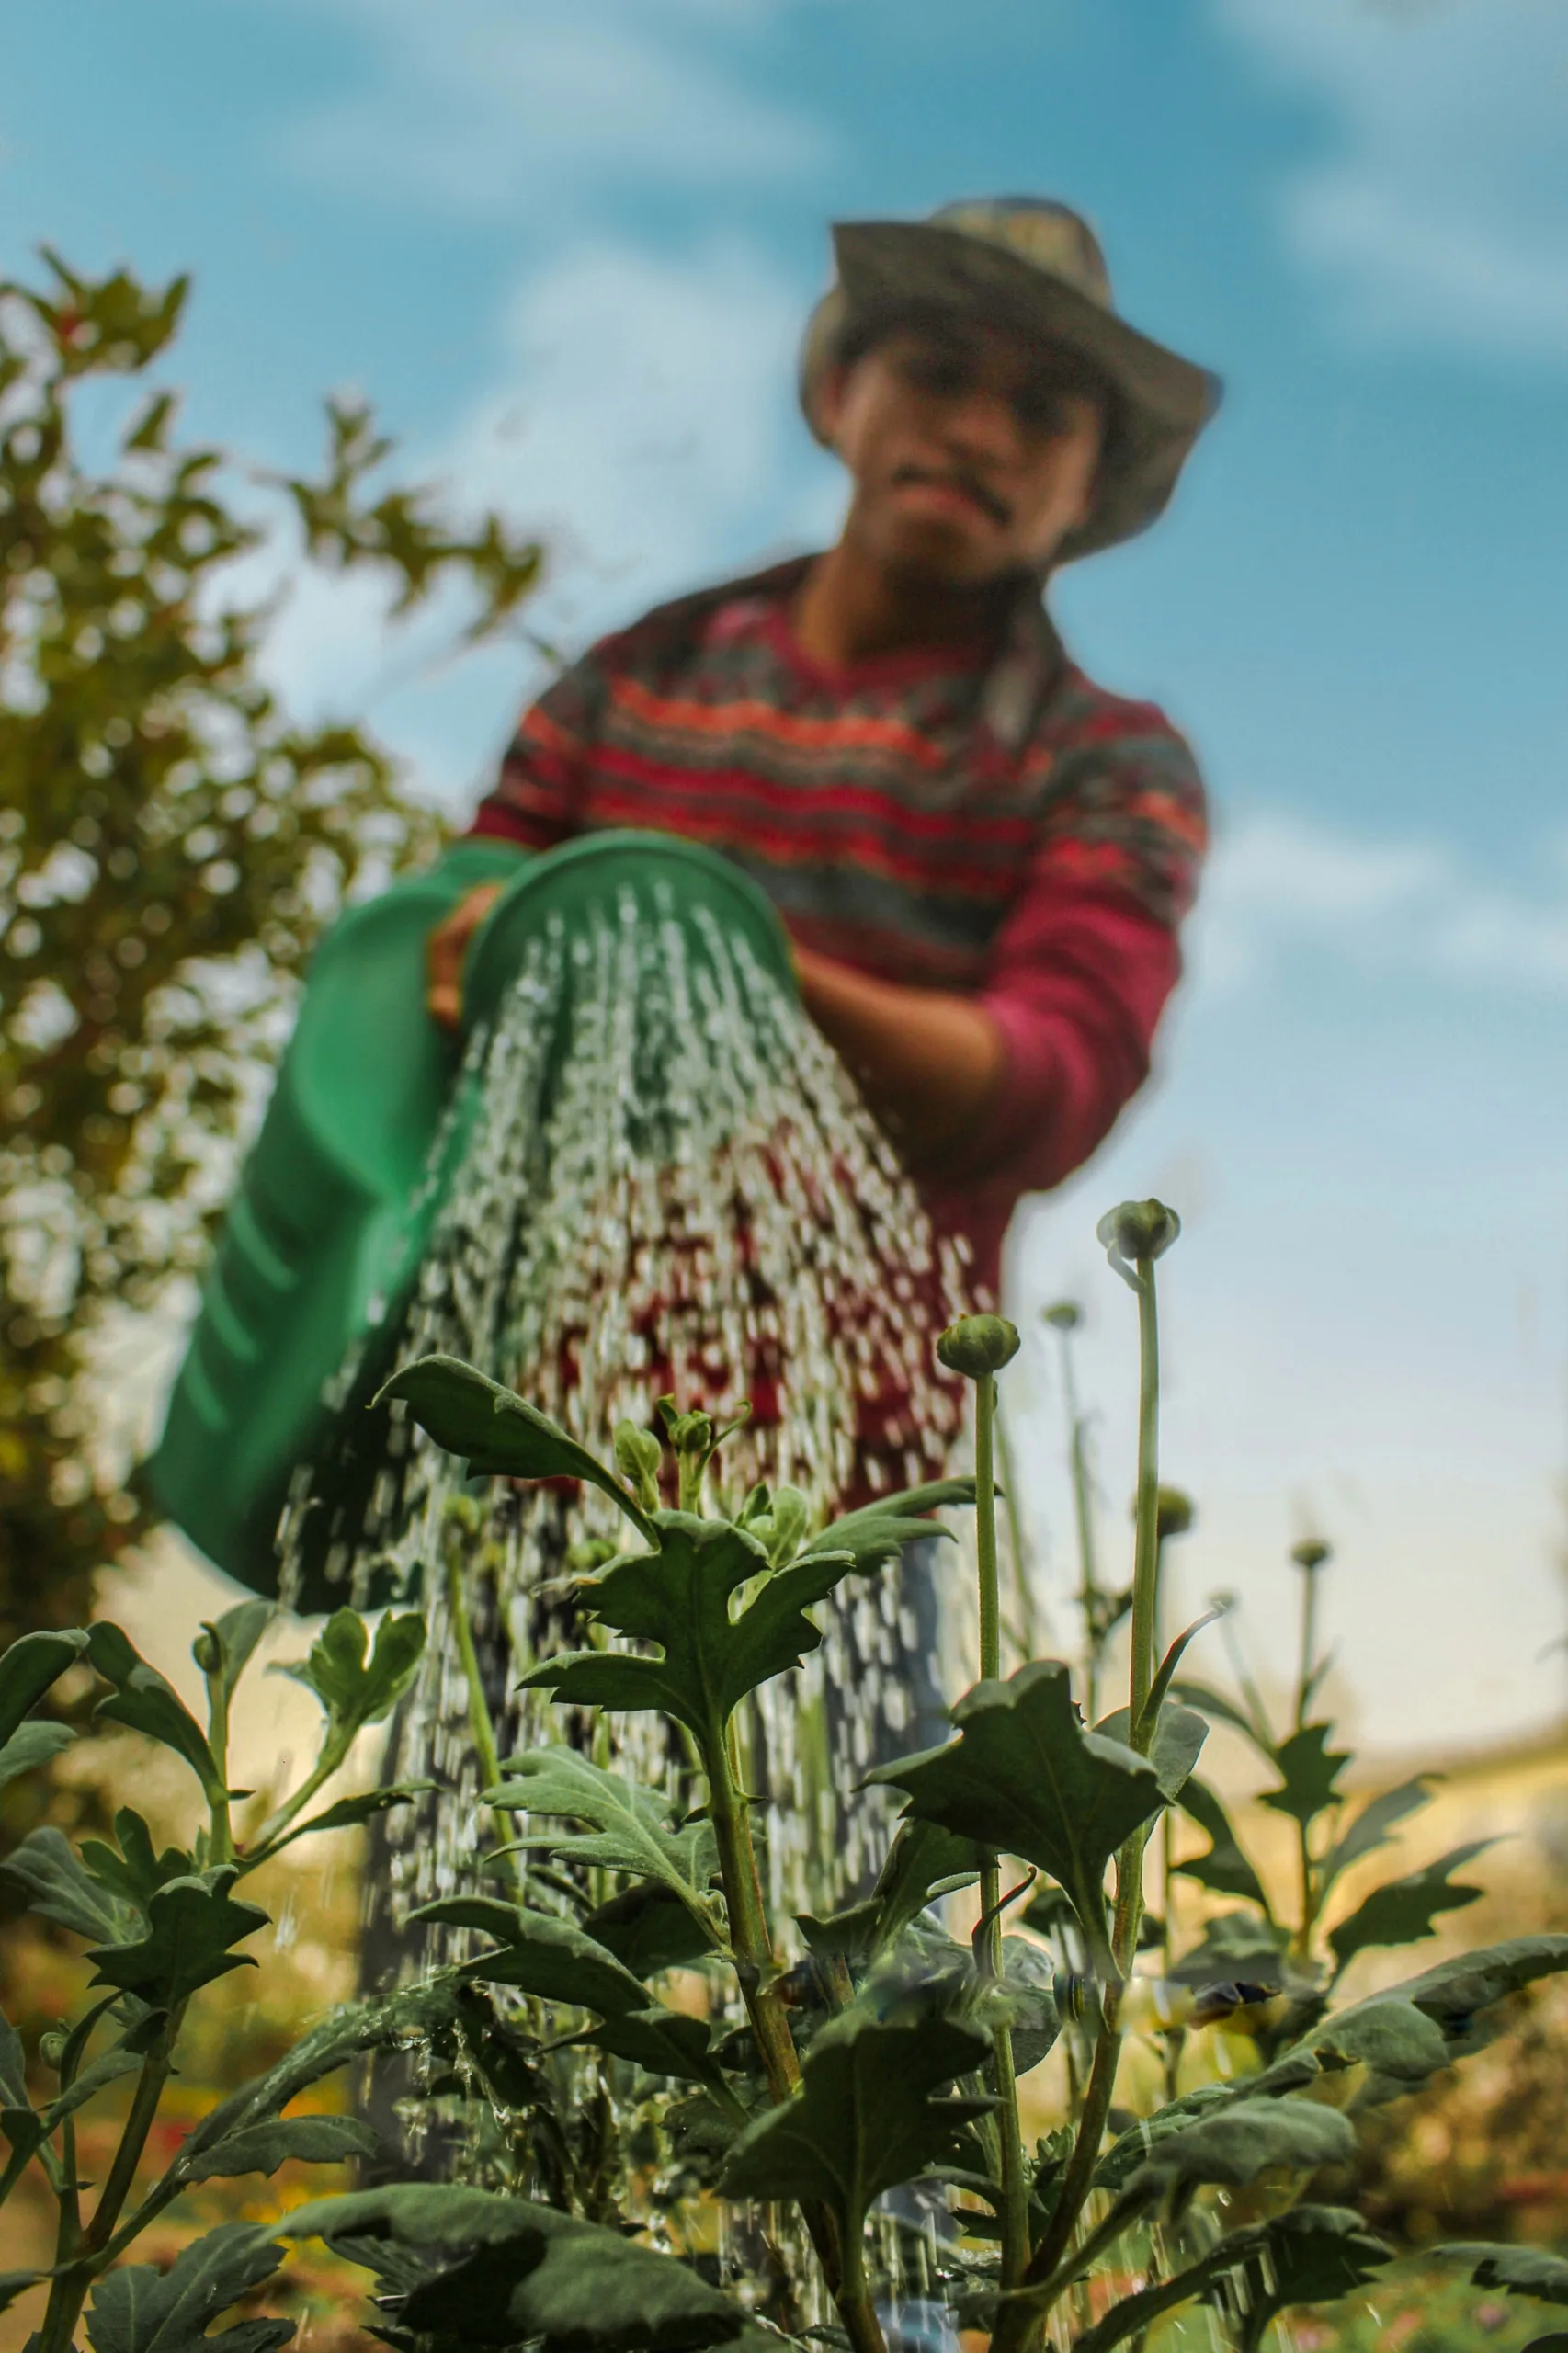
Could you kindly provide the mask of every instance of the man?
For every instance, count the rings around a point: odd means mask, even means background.
[[[803,1002],[902,1150],[940,1231],[968,1238],[977,1285],[994,1293],[1005,1227],[1021,1193],[1056,1185],[1095,1149],[1146,1074],[1155,1025],[1180,970],[1176,926],[1190,903],[1205,837],[1203,790],[1188,750],[1157,708],[1108,694],[1071,664],[1042,607],[1041,589],[1056,565],[1132,536],[1160,514],[1219,393],[1214,378],[1131,328],[1116,313],[1098,243],[1080,217],[1054,201],[1002,199],[948,206],[925,222],[849,222],[834,230],[838,278],[809,323],[800,375],[810,429],[844,461],[853,487],[843,535],[828,552],[667,604],[594,647],[528,710],[474,828],[543,850],[585,829],[637,824],[697,838],[732,856],[770,894],[793,938]],[[469,898],[430,940],[431,1010],[456,1020],[464,950],[494,892]]]

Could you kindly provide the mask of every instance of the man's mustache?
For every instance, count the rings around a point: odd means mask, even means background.
[[[893,477],[894,483],[908,482],[926,483],[957,490],[978,506],[1001,527],[1006,528],[1012,519],[1010,508],[980,476],[961,466],[948,467],[940,470],[907,464],[897,469]]]

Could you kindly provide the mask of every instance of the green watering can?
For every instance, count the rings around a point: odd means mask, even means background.
[[[479,882],[506,885],[470,951],[465,983],[465,1023],[489,1018],[518,970],[528,941],[550,919],[582,927],[629,882],[642,893],[656,884],[701,957],[700,914],[746,941],[765,967],[792,987],[788,942],[771,904],[737,866],[702,847],[651,832],[605,831],[537,857],[485,837],[458,842],[433,869],[343,916],[321,945],[267,1115],[222,1230],[145,1483],[156,1505],[218,1567],[261,1594],[278,1592],[277,1528],[296,1467],[315,1456],[339,1416],[354,1413],[374,1391],[460,1151],[465,1123],[453,1123],[444,1168],[432,1165],[432,1152],[458,1077],[461,1047],[437,1029],[426,1011],[426,944],[430,931]],[[327,1604],[308,1573],[301,1604]],[[356,1366],[349,1395],[341,1394],[345,1366]]]

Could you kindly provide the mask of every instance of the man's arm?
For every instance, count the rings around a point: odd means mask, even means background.
[[[960,995],[882,982],[812,950],[798,949],[793,955],[805,1008],[857,1080],[870,1108],[915,1171],[937,1165],[975,1131],[1001,1081],[1007,1055],[1001,1024],[984,1006]]]

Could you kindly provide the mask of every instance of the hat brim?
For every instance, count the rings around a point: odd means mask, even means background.
[[[833,232],[839,279],[810,321],[801,357],[801,396],[807,421],[822,438],[814,406],[841,336],[858,319],[945,310],[1007,327],[1055,348],[1071,350],[1103,375],[1119,397],[1119,430],[1105,460],[1094,511],[1058,550],[1059,562],[1123,540],[1148,527],[1166,506],[1189,450],[1220,403],[1220,379],[1136,329],[1066,280],[979,236],[935,223],[883,221],[836,223]]]

